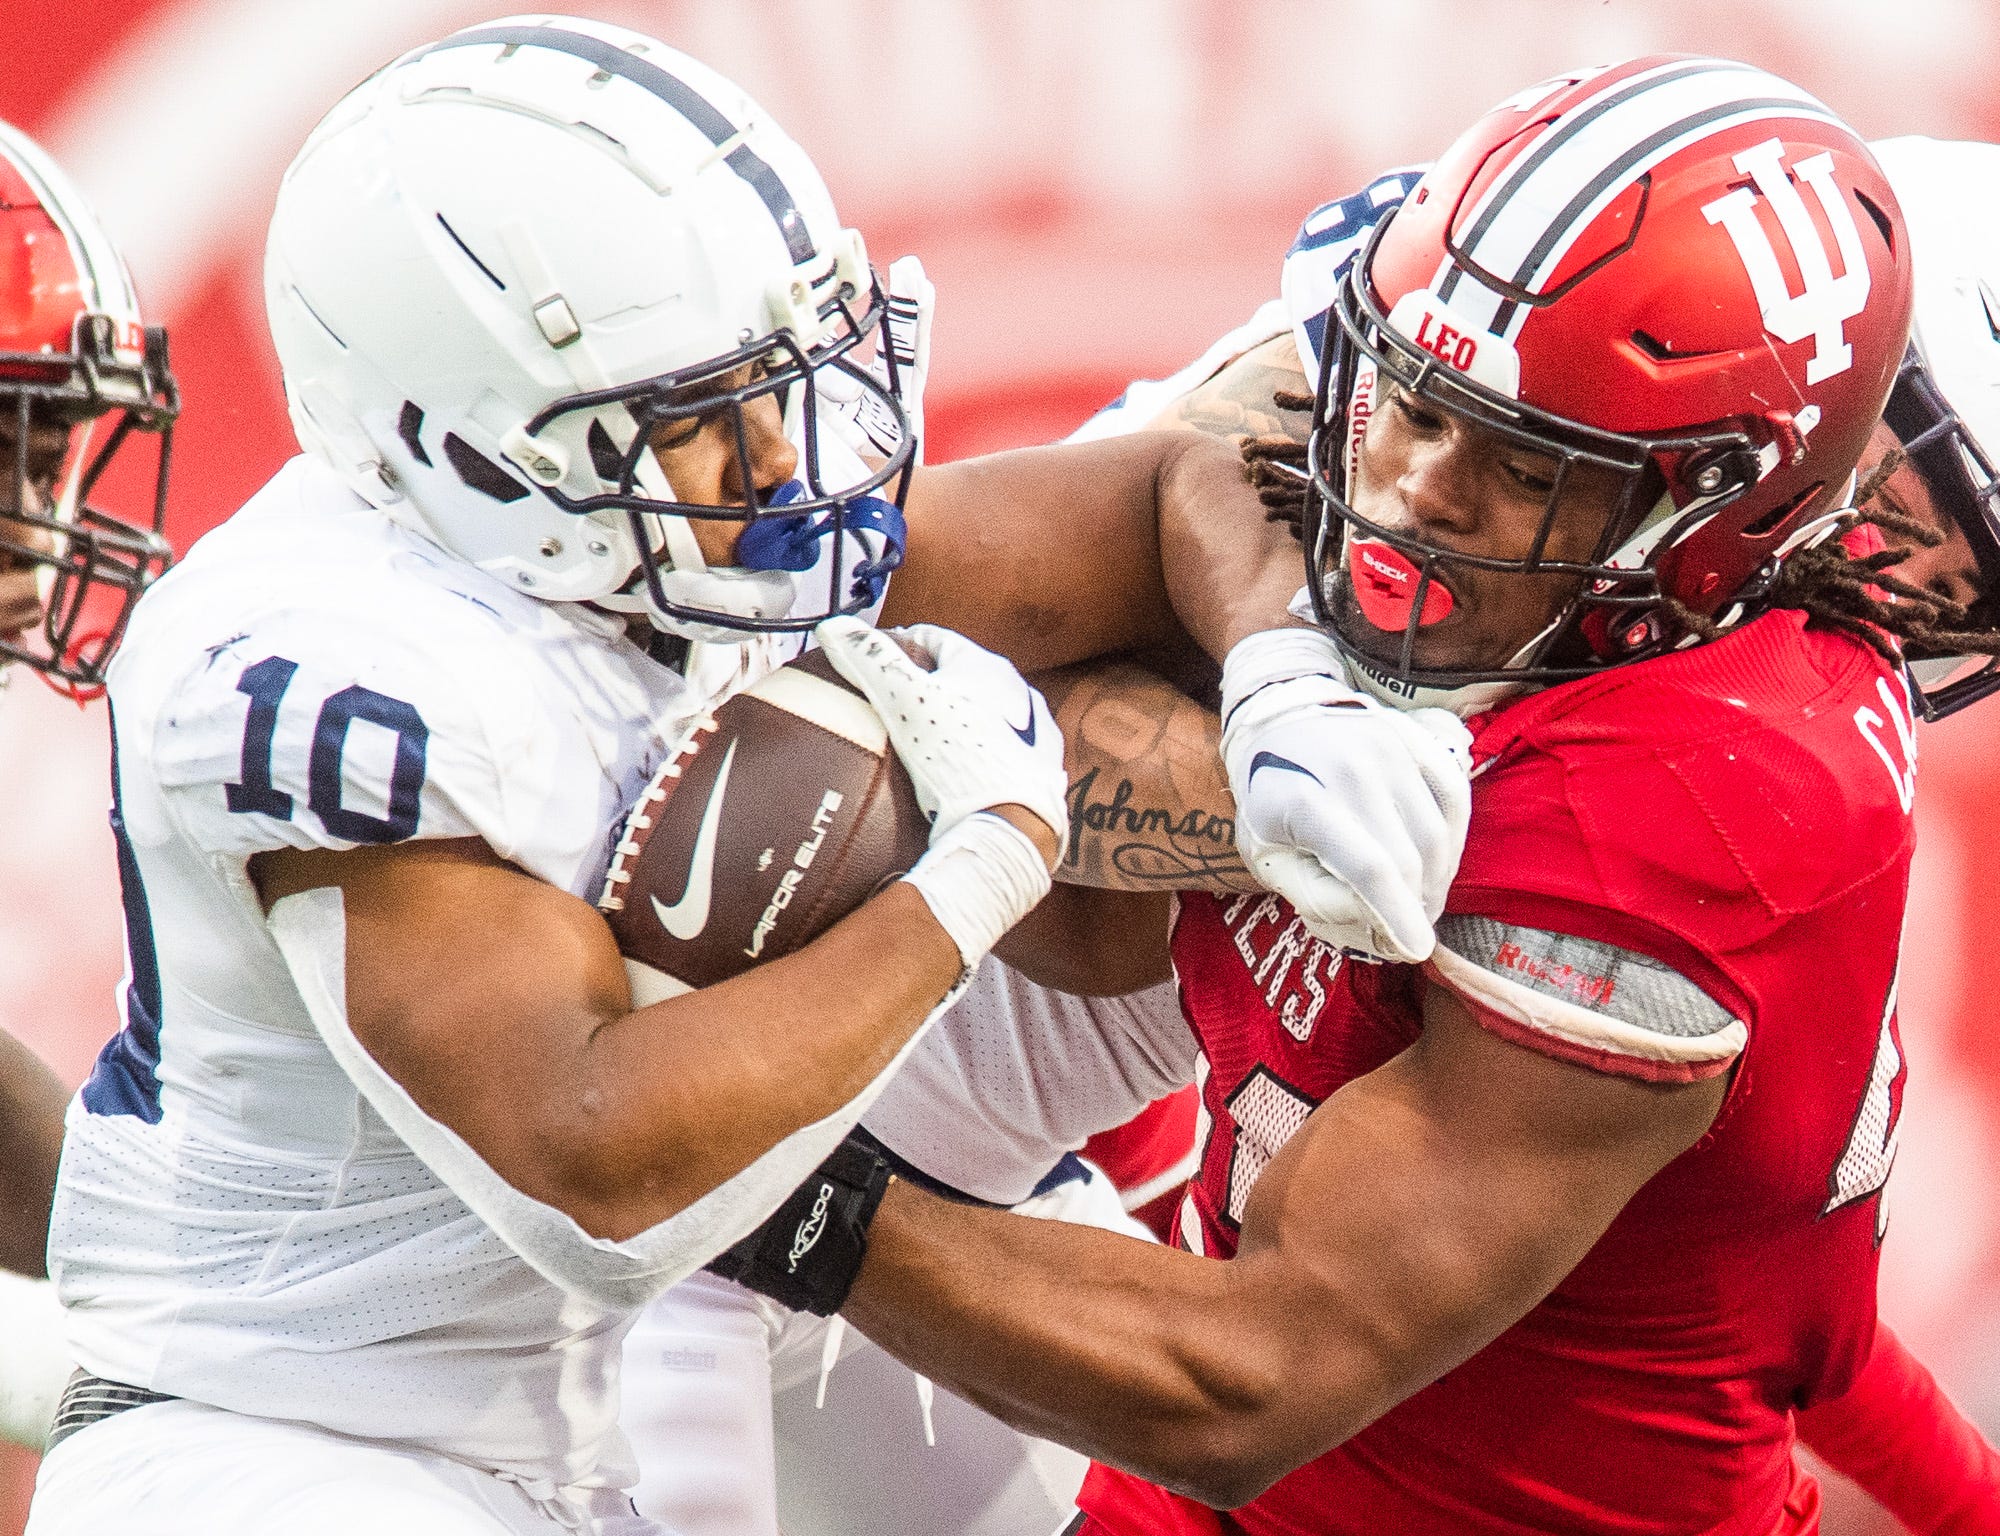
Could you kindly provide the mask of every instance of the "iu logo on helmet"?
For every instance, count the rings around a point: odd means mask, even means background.
[[[1871,278],[1854,217],[1833,176],[1831,155],[1821,151],[1786,171],[1781,140],[1772,139],[1734,156],[1735,168],[1751,176],[1757,191],[1740,186],[1702,208],[1709,223],[1722,225],[1732,239],[1750,277],[1766,328],[1785,343],[1815,337],[1815,352],[1807,367],[1806,383],[1813,386],[1850,368],[1853,354],[1843,335],[1844,321],[1861,313],[1870,293]],[[1755,210],[1758,192],[1769,201],[1793,253],[1804,289],[1791,293],[1770,238]],[[1810,185],[1838,244],[1842,275],[1835,278],[1824,243],[1792,178]]]

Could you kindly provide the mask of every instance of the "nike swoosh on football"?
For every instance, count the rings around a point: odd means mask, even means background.
[[[686,942],[696,939],[705,929],[710,913],[713,869],[722,805],[738,741],[732,740],[725,754],[720,771],[710,791],[691,856],[687,881],[680,899],[669,905],[652,896],[653,909],[666,932],[675,939]]]
[[[1316,784],[1324,787],[1322,781],[1308,769],[1278,754],[1267,751],[1260,751],[1253,756],[1245,782],[1252,780],[1260,768],[1275,768],[1298,773],[1306,777]]]

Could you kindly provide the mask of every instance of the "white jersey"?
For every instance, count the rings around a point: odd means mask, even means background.
[[[391,1133],[327,1052],[271,936],[246,869],[252,854],[282,847],[343,849],[415,838],[476,837],[529,873],[585,899],[594,898],[621,814],[698,707],[686,683],[626,641],[620,621],[581,606],[540,603],[448,556],[363,503],[316,460],[296,458],[143,600],[109,682],[114,726],[114,805],[131,957],[120,1033],[71,1107],[51,1248],[78,1362],[110,1379],[241,1412],[416,1446],[503,1473],[567,1484],[626,1480],[632,1469],[615,1428],[617,1350],[630,1314],[581,1302],[539,1276]]]
[[[1133,380],[1118,396],[1070,434],[1067,442],[1093,441],[1146,430],[1160,413],[1202,384],[1242,354],[1283,333],[1288,328],[1283,303],[1274,299],[1261,306],[1248,321],[1224,334],[1197,358],[1162,380]]]

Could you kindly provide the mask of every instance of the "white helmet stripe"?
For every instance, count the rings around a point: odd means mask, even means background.
[[[1482,282],[1458,283],[1467,266],[1528,294],[1539,292],[1595,217],[1653,167],[1721,127],[1746,122],[1801,118],[1838,122],[1824,105],[1786,82],[1750,67],[1705,60],[1665,67],[1612,85],[1596,100],[1567,113],[1502,175],[1474,208],[1460,252],[1463,263],[1440,275],[1439,290],[1458,313],[1499,335],[1518,336],[1529,307]]]
[[[719,149],[741,136],[741,128],[684,80],[604,39],[544,25],[484,27],[457,33],[411,57],[418,58],[449,49],[478,45],[542,47],[583,59],[605,73],[631,81],[672,107]],[[813,260],[817,253],[802,213],[778,173],[746,144],[737,143],[722,159],[753,188],[775,220],[794,266]]]
[[[1576,143],[1577,137],[1640,96],[1684,78],[1725,68],[1749,70],[1749,66],[1730,66],[1728,62],[1702,59],[1663,64],[1609,84],[1588,101],[1565,112],[1561,117],[1545,126],[1535,144],[1517,158],[1476,203],[1470,213],[1464,245],[1473,247],[1489,234],[1493,225],[1520,195],[1519,189],[1551,159]],[[1658,117],[1657,102],[1652,117]]]

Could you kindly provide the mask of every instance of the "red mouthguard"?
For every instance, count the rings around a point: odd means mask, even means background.
[[[1364,616],[1374,627],[1387,632],[1405,631],[1422,577],[1417,567],[1404,553],[1378,541],[1350,538],[1348,546],[1348,567],[1353,590]],[[1424,600],[1417,624],[1424,628],[1444,620],[1453,611],[1454,602],[1450,591],[1434,579],[1424,589]]]

